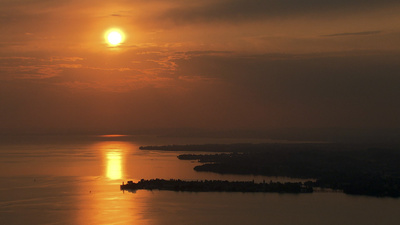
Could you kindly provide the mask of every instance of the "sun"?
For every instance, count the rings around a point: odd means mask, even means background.
[[[120,30],[116,29],[110,29],[112,30],[108,30],[105,35],[105,38],[109,45],[114,46],[116,46],[120,44],[124,41],[125,37],[124,33]]]
[[[108,41],[111,45],[117,45],[121,43],[122,39],[122,35],[119,33],[115,31],[111,32],[107,37]]]

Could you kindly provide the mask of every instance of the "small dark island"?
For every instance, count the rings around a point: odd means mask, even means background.
[[[136,183],[129,181],[125,185],[124,183],[120,186],[121,190],[137,190],[141,189],[150,190],[164,190],[177,191],[200,192],[264,192],[287,193],[312,193],[313,189],[311,184],[307,184],[287,182],[288,183],[273,182],[265,183],[267,182],[260,183],[256,183],[253,181],[227,181],[215,180],[193,181],[187,181],[171,179],[169,180],[160,179],[156,179],[146,180],[143,179]]]

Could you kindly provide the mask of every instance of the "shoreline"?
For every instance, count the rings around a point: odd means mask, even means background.
[[[164,190],[188,192],[264,192],[287,193],[312,193],[313,189],[310,185],[306,185],[300,182],[297,183],[293,182],[280,183],[282,182],[270,182],[256,183],[253,181],[230,181],[212,180],[190,181],[179,180],[172,179],[168,180],[160,179],[156,179],[146,180],[142,179],[136,183],[129,181],[120,185],[120,190],[138,190],[142,189],[147,190]]]

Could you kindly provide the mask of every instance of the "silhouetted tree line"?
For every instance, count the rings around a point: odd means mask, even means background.
[[[140,189],[153,190],[163,190],[180,191],[203,192],[266,192],[289,193],[309,193],[313,192],[312,186],[307,186],[301,183],[296,183],[286,182],[288,183],[273,182],[265,183],[267,182],[260,183],[256,183],[253,181],[227,181],[215,180],[193,181],[173,180],[156,179],[146,180],[143,179],[136,183],[129,180],[127,184],[123,184],[120,186],[121,190],[136,190]]]

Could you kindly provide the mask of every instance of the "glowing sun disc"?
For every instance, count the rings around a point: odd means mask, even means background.
[[[120,29],[116,28],[112,28],[105,32],[104,36],[106,43],[111,46],[115,46],[119,45],[125,41],[125,34]]]
[[[113,31],[109,33],[107,37],[108,42],[112,45],[117,45],[121,43],[122,41],[122,37],[121,33],[120,33],[116,31]]]

